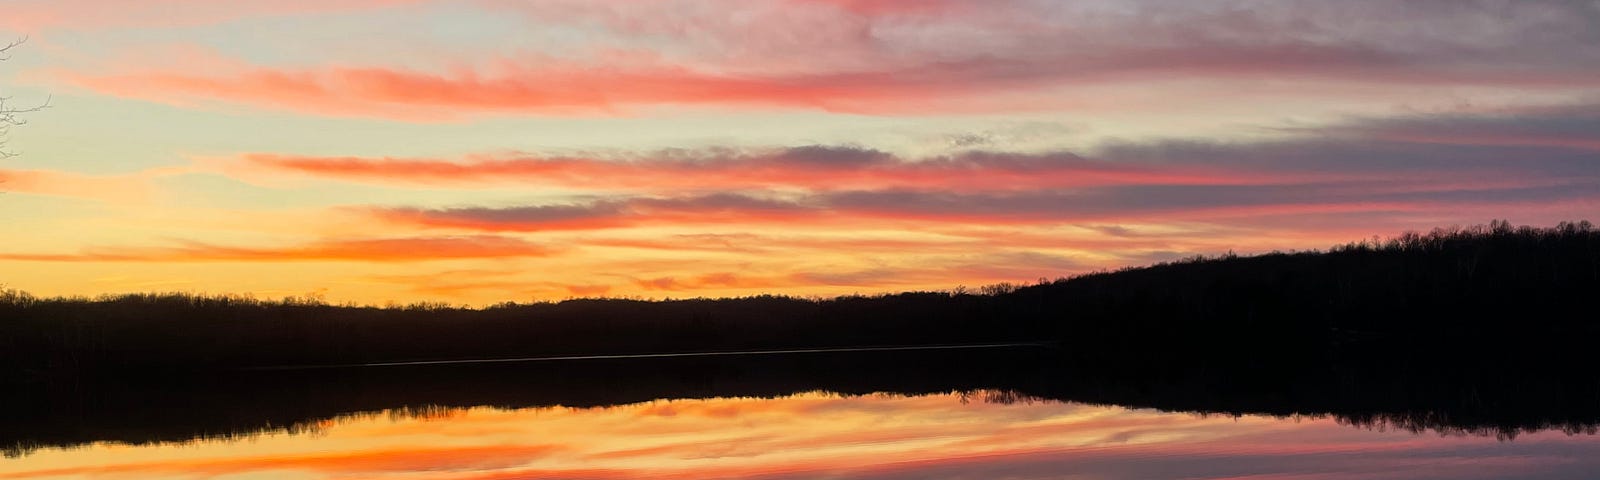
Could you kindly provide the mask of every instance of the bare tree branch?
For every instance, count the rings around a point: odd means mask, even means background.
[[[4,60],[9,59],[8,51],[15,47],[25,43],[28,39],[28,37],[22,37],[9,43],[2,47],[0,47],[0,60]]]
[[[27,107],[17,107],[12,104],[10,96],[0,96],[0,158],[9,158],[18,154],[5,148],[7,142],[6,138],[11,127],[25,125],[27,121],[23,114],[35,112],[48,108],[50,104],[50,98],[38,105]],[[0,46],[0,61],[8,60],[10,50],[26,42],[29,38],[23,37]]]

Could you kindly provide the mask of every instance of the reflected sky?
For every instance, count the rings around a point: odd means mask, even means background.
[[[1600,437],[1549,432],[1525,435],[1509,442],[1488,438],[1367,430],[1340,424],[1331,419],[1212,416],[1054,402],[997,403],[986,401],[987,394],[908,397],[891,395],[845,396],[811,393],[775,399],[745,398],[661,401],[613,407],[498,410],[488,408],[390,412],[351,416],[310,426],[299,433],[264,434],[240,440],[142,446],[99,444],[71,450],[45,449],[20,458],[0,460],[0,477],[33,479],[100,478],[340,479],[687,478],[1219,478],[1286,479],[1353,478],[1583,478],[1600,468]]]

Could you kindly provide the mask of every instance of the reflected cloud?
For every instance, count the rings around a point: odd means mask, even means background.
[[[1215,478],[1487,478],[1514,473],[1518,478],[1566,478],[1593,466],[1594,438],[1533,434],[1508,444],[1481,438],[1453,438],[1348,429],[1327,419],[1205,416],[1044,401],[1009,403],[966,402],[960,394],[845,396],[811,393],[771,399],[737,398],[658,401],[602,408],[452,409],[445,415],[352,415],[324,425],[316,436],[265,436],[241,443],[211,442],[183,448],[92,446],[84,450],[44,451],[0,464],[0,473],[10,478],[149,475],[194,476],[270,474],[285,478],[329,478],[381,474],[387,478],[471,480],[522,478],[882,478]],[[1474,462],[1440,461],[1470,455]]]

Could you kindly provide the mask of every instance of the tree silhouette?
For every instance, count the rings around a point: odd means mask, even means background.
[[[1589,222],[1564,222],[1550,229],[1497,223],[1403,234],[1387,241],[1350,243],[1327,251],[1202,257],[1111,272],[1092,273],[1029,286],[997,285],[975,289],[813,299],[774,296],[658,301],[595,299],[500,305],[479,309],[427,304],[388,308],[331,305],[313,298],[266,301],[234,296],[136,294],[90,298],[42,298],[0,290],[0,389],[10,380],[50,380],[93,372],[114,376],[169,371],[440,360],[798,349],[841,347],[1012,343],[1052,343],[1085,358],[1112,359],[1128,368],[1186,364],[1282,364],[1339,355],[1367,358],[1355,349],[1417,349],[1419,344],[1511,354],[1526,345],[1560,349],[1600,335],[1591,300],[1600,287],[1600,232]]]

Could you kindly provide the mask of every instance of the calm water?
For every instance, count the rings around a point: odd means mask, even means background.
[[[1204,415],[1043,400],[1006,402],[995,392],[917,395],[877,394],[851,396],[816,392],[769,398],[722,398],[656,401],[592,408],[551,407],[511,409],[476,407],[350,415],[239,438],[137,446],[97,443],[72,448],[48,447],[17,458],[0,459],[0,478],[117,478],[331,479],[336,478],[435,479],[591,478],[1207,478],[1298,479],[1343,478],[1424,479],[1575,479],[1600,477],[1600,436],[1547,431],[1520,435],[1510,442],[1489,436],[1447,435],[1355,427],[1328,417]]]

